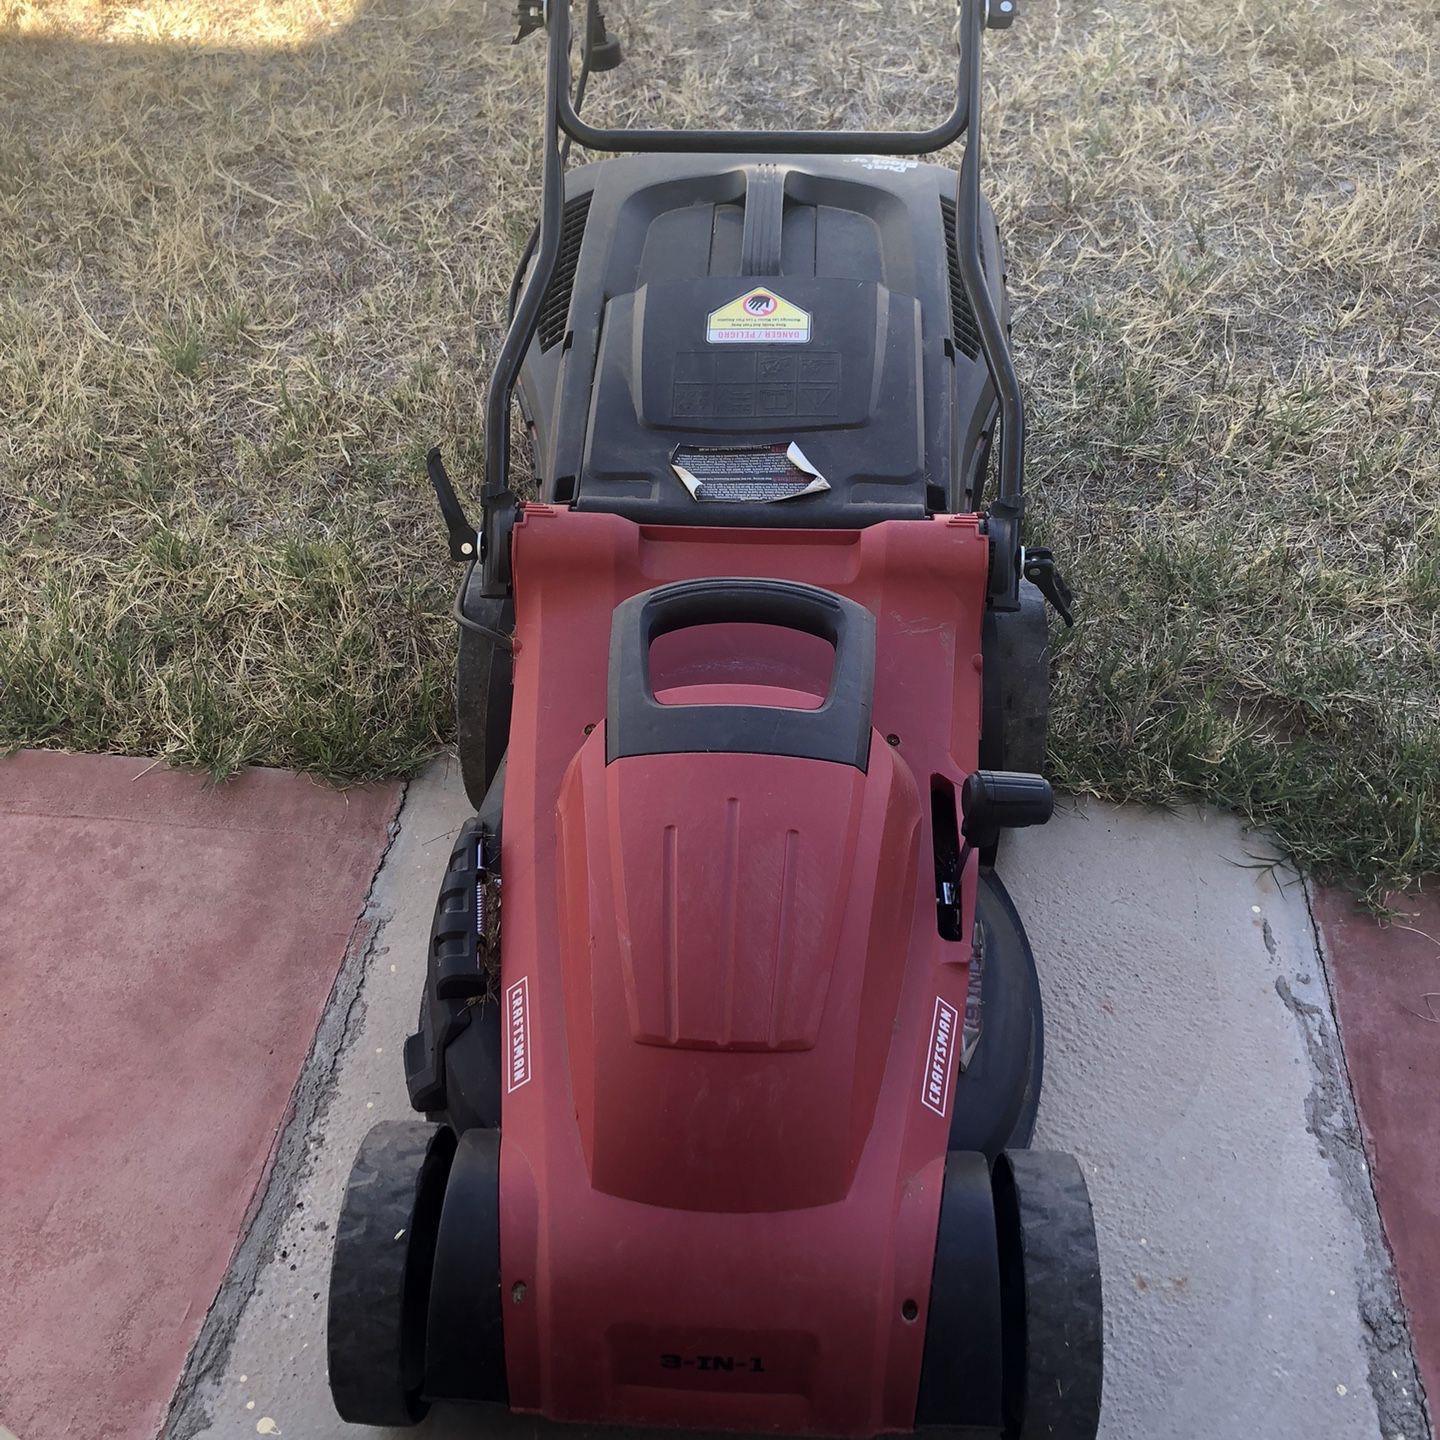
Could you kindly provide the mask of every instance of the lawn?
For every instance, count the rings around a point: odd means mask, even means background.
[[[481,400],[511,271],[535,212],[540,43],[511,48],[511,6],[470,0],[0,1],[0,742],[156,754],[223,773],[245,762],[298,766],[338,780],[407,773],[449,733],[452,586],[421,458],[439,440],[459,478],[479,474]],[[1008,241],[1018,360],[1031,402],[1031,537],[1056,548],[1082,601],[1081,624],[1059,639],[1051,769],[1066,789],[1153,802],[1216,801],[1270,827],[1303,863],[1376,894],[1440,869],[1440,146],[1440,16],[1431,0],[1116,0],[1104,5],[1028,1],[1016,28],[987,45],[987,182]],[[933,117],[949,83],[948,9],[941,1],[613,0],[607,8],[635,58],[592,92],[605,118],[849,124]]]

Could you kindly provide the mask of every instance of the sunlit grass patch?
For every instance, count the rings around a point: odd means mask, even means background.
[[[66,39],[85,38],[195,46],[274,47],[306,43],[351,21],[365,0],[131,0],[0,0],[0,25],[26,37]]]

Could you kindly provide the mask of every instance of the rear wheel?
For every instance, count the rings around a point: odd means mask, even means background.
[[[1050,692],[1050,653],[1047,602],[1031,581],[1020,580],[1020,609],[1014,613],[987,610],[982,631],[983,685],[980,763],[983,768],[1043,775],[1047,748]]]
[[[1068,1154],[1014,1149],[999,1156],[992,1174],[1001,1273],[1005,1440],[1096,1440],[1103,1383],[1103,1310],[1097,1241],[1088,1190],[1078,1162]]]
[[[423,1418],[429,1408],[423,1397],[426,1327],[440,1213],[457,1140],[451,1130],[418,1122],[382,1122],[368,1133],[354,1162],[337,1225],[330,1281],[327,1342],[330,1387],[337,1412],[346,1422],[376,1426],[409,1427]]]

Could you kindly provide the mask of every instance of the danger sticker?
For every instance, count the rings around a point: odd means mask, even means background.
[[[792,499],[829,490],[829,484],[795,443],[757,446],[727,447],[679,446],[672,455],[672,468],[697,503],[768,503]]]
[[[922,1105],[943,1117],[947,1114],[948,1103],[959,1016],[957,1010],[938,996],[936,1000],[926,1067],[922,1080]]]
[[[528,1006],[528,977],[523,977],[508,988],[506,994],[508,1045],[507,1070],[507,1092],[513,1092],[528,1082],[531,1077],[531,1059]]]
[[[708,315],[707,342],[714,344],[740,343],[757,344],[803,344],[811,340],[812,316],[766,287],[758,287]]]

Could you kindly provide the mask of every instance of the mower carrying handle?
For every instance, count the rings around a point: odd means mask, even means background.
[[[875,663],[875,620],[863,605],[818,587],[780,579],[717,577],[677,582],[643,592],[618,605],[613,614],[609,658],[606,730],[606,764],[629,756],[686,753],[752,753],[828,761],[868,770]],[[740,704],[662,704],[655,696],[648,657],[653,640],[665,634],[705,624],[764,623],[820,637],[834,645],[835,654],[828,693],[816,710]]]

